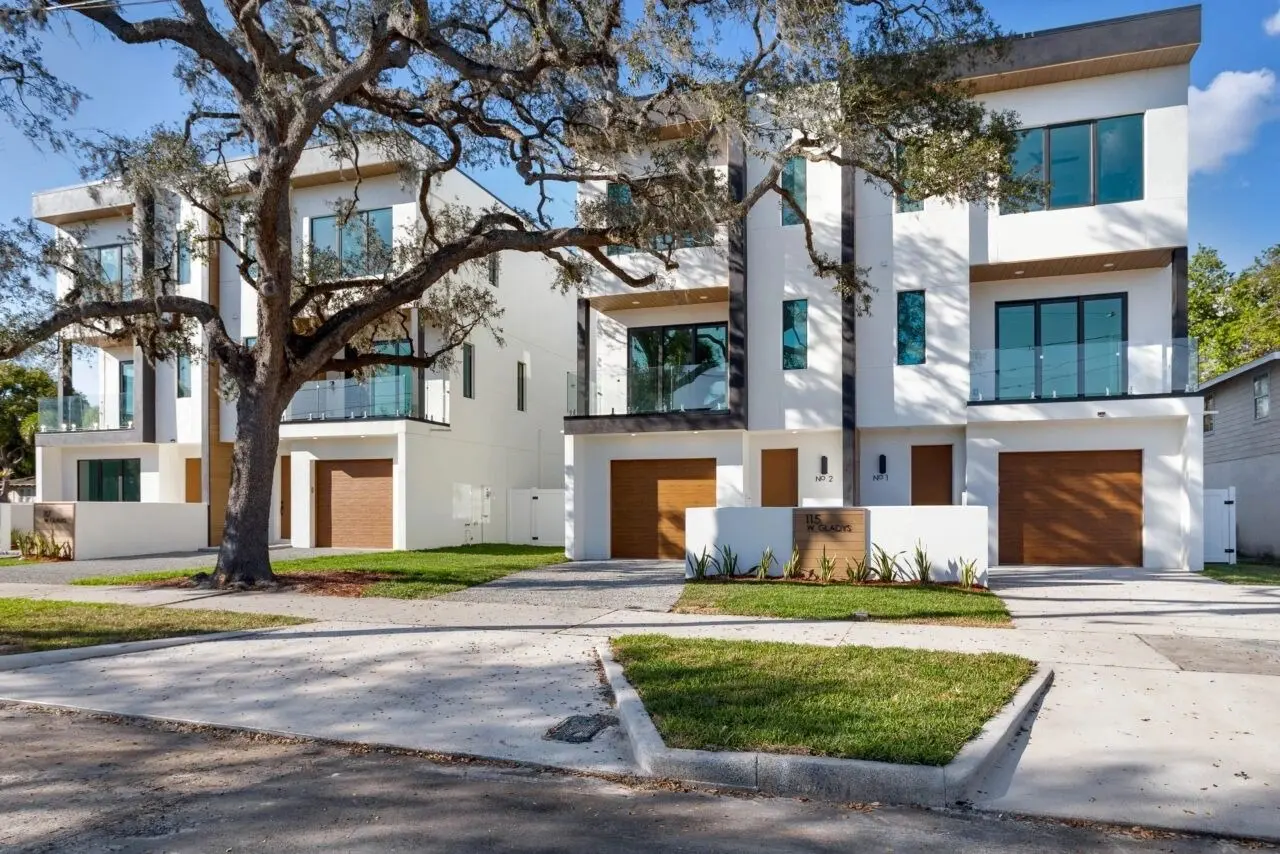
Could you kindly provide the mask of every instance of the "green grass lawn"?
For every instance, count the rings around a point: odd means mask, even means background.
[[[1204,575],[1229,584],[1254,585],[1280,585],[1280,565],[1243,562],[1235,565],[1221,564],[1205,564]]]
[[[310,621],[282,616],[215,611],[202,611],[89,603],[0,598],[0,648],[6,653],[19,653],[275,626],[293,625]]]
[[[364,596],[416,599],[430,598],[494,580],[515,572],[563,562],[565,558],[563,548],[490,544],[417,551],[381,552],[328,556],[276,562],[272,569],[278,574],[356,571],[360,570],[396,574],[397,578],[373,584],[364,591]],[[188,577],[198,571],[193,568],[169,571],[96,577],[78,580],[72,583],[84,585],[137,584],[168,579]]]
[[[741,582],[687,583],[674,610],[678,612],[825,620],[850,619],[855,612],[866,612],[871,620],[880,621],[982,626],[1008,626],[1011,621],[1004,602],[987,590],[967,590],[952,586],[874,585],[835,584],[825,585],[771,582],[763,583]]]
[[[893,648],[827,647],[784,643],[675,638],[656,634],[616,637],[612,646],[668,747],[758,751],[829,756],[926,765],[945,765],[1013,696],[1035,667],[1032,661],[1005,654],[969,654]]]
[[[14,557],[0,557],[0,567],[6,567],[20,565],[24,562],[20,558]]]

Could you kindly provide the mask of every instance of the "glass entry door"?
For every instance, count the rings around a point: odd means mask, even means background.
[[[1127,363],[1126,296],[1113,294],[1001,303],[996,305],[997,399],[1006,400],[1055,399],[1121,395],[1126,393]]]

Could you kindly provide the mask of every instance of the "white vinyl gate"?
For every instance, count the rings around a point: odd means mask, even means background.
[[[514,544],[563,546],[565,542],[565,491],[549,489],[510,489],[508,503],[508,542]]]
[[[1205,563],[1236,564],[1236,491],[1234,487],[1224,489],[1204,489],[1204,529]]]

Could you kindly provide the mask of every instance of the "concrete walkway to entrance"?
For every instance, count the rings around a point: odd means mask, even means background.
[[[1280,838],[1280,620],[1280,590],[1230,586],[1187,574],[1027,568],[995,571],[991,581],[1016,617],[1013,629],[800,621],[666,613],[679,591],[680,565],[616,563],[542,568],[435,600],[341,599],[293,594],[213,594],[191,591],[0,584],[0,595],[296,614],[324,621],[243,641],[225,641],[0,674],[0,698],[85,706],[106,711],[190,719],[602,770],[630,767],[629,749],[612,728],[581,747],[543,741],[545,727],[571,714],[605,711],[591,649],[599,638],[637,632],[801,642],[1011,652],[1051,664],[1058,676],[1029,732],[983,785],[983,809]]]

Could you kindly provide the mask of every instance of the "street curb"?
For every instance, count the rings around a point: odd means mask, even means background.
[[[750,752],[690,750],[667,747],[606,641],[595,648],[615,698],[619,721],[631,744],[637,766],[647,775],[715,786],[747,789],[788,796],[800,796],[843,802],[877,802],[946,807],[970,801],[980,780],[1017,736],[1022,723],[1053,682],[1053,670],[1041,665],[1016,693],[1012,701],[983,727],[982,732],[964,746],[958,755],[946,766],[909,765],[862,760]]]
[[[13,671],[35,667],[68,663],[96,658],[121,656],[146,651],[193,644],[232,639],[260,634],[284,627],[280,626],[269,626],[258,629],[251,629],[109,644],[0,656],[0,672]]]

